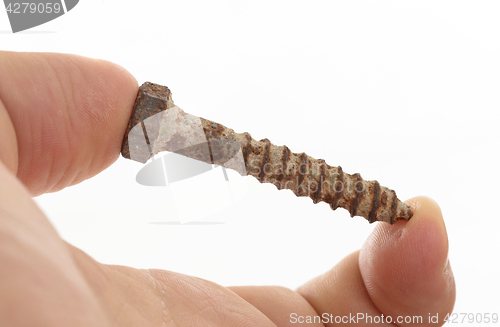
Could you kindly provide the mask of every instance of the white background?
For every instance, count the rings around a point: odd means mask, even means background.
[[[110,60],[128,69],[141,82],[150,81],[170,86],[175,103],[188,112],[222,123],[240,132],[249,131],[255,139],[268,138],[276,144],[289,146],[294,152],[305,152],[332,165],[341,165],[346,173],[359,172],[366,179],[378,179],[382,185],[395,189],[402,199],[424,194],[436,199],[442,208],[450,240],[450,257],[457,284],[456,312],[500,312],[499,279],[499,185],[500,59],[500,4],[495,1],[468,2],[458,1],[354,1],[344,2],[322,1],[86,1],[82,1],[65,16],[22,33],[11,34],[5,10],[0,10],[0,50],[65,52]],[[281,191],[248,177],[248,194],[237,204],[217,214],[226,223],[210,225],[155,224],[151,222],[168,221],[175,215],[165,195],[166,189],[137,186],[134,176],[143,165],[122,158],[98,176],[77,186],[36,199],[64,239],[77,246],[102,262],[145,268],[163,268],[197,276],[226,285],[251,284],[274,284],[294,288],[329,269],[345,256],[359,248],[374,227],[358,216],[352,220],[346,210],[331,211],[325,203],[314,205],[309,198],[295,198],[290,191]]]

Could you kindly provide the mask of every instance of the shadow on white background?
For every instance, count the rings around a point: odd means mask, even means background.
[[[169,153],[158,158],[154,158],[143,167],[137,174],[136,179],[139,184],[145,187],[163,187],[167,188],[167,194],[174,206],[170,209],[174,214],[170,218],[176,220],[163,223],[173,223],[177,222],[195,224],[223,223],[227,218],[223,215],[214,215],[238,203],[247,194],[247,179],[232,171],[230,180],[226,168],[196,160],[174,153]],[[211,221],[204,221],[209,217]],[[237,154],[242,156],[241,151]]]

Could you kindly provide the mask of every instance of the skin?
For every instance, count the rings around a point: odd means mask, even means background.
[[[137,82],[131,74],[113,63],[65,54],[0,52],[0,326],[178,326],[298,326],[290,322],[290,312],[302,316],[315,316],[326,312],[335,316],[363,313],[371,315],[413,316],[420,315],[425,319],[418,326],[439,326],[428,322],[429,315],[439,314],[440,322],[453,308],[455,300],[455,285],[448,258],[448,239],[442,215],[437,203],[427,197],[417,197],[408,201],[415,213],[410,222],[399,222],[392,226],[379,222],[360,250],[349,255],[326,273],[308,282],[296,290],[273,286],[224,287],[202,279],[163,270],[147,270],[101,264],[61,239],[53,227],[31,198],[44,193],[58,191],[92,177],[110,165],[118,158],[122,140],[138,88]],[[309,249],[327,253],[331,249]],[[307,326],[331,326],[319,323]]]

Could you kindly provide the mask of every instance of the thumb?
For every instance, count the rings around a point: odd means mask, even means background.
[[[78,183],[95,175],[106,168],[118,158],[123,138],[137,92],[137,82],[133,76],[120,66],[106,61],[92,59],[74,55],[51,53],[23,53],[0,51],[0,140],[0,158],[11,172],[15,173],[32,195],[39,195],[46,192],[53,192]]]
[[[422,316],[424,324],[429,323],[429,317],[438,315],[438,320],[442,323],[446,314],[452,311],[455,300],[455,285],[448,258],[448,240],[445,226],[440,208],[432,199],[424,197],[418,197],[408,201],[414,212],[414,216],[410,221],[400,222],[392,226],[385,224],[378,224],[374,231],[362,247],[359,258],[360,271],[368,292],[375,305],[386,315],[397,316]]]

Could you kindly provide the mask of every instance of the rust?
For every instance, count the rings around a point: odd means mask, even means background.
[[[379,182],[378,181],[374,181],[372,198],[373,198],[372,206],[369,213],[368,218],[369,222],[372,223],[376,221],[376,213],[381,203],[380,200],[380,191],[381,191]]]
[[[380,205],[383,207],[387,206],[387,200],[388,196],[386,192],[382,192],[380,196]]]
[[[304,180],[307,172],[308,165],[309,159],[308,161],[308,157],[304,152],[300,155],[299,160],[299,173],[297,177],[298,181],[297,182],[297,190],[295,194],[298,196],[302,195],[301,194],[301,190],[303,189]]]
[[[332,209],[332,210],[336,210],[338,207],[338,202],[340,198],[344,183],[343,180],[343,171],[341,166],[337,166],[337,179],[334,179],[334,192],[332,201],[330,205]]]
[[[390,208],[391,213],[390,218],[390,224],[393,224],[395,221],[397,213],[397,199],[396,192],[393,190],[391,190],[392,196],[393,196],[392,201],[391,210]]]
[[[319,202],[321,198],[322,188],[323,190],[323,184],[326,173],[326,165],[325,160],[321,159],[318,160],[321,162],[321,167],[320,169],[321,171],[316,190],[314,193],[313,199],[313,203],[315,204]]]
[[[168,87],[146,82],[139,88],[138,92],[129,123],[126,130],[122,146],[122,155],[126,158],[131,158],[129,142],[137,141],[135,133],[130,134],[131,130],[140,123],[144,129],[144,121],[153,116],[173,106],[173,103],[171,99],[171,93]],[[138,161],[145,162],[149,159],[151,153],[149,148],[140,148],[140,146],[134,156]],[[145,136],[147,144],[151,144],[148,139],[154,139],[154,134],[158,132],[158,126],[152,125],[148,127],[148,132]]]
[[[267,165],[269,161],[269,156],[270,146],[271,144],[269,140],[267,139],[263,139],[265,140],[260,140],[266,143],[266,144],[263,157],[260,166],[261,167],[259,177],[259,182],[263,183],[264,178],[266,175],[268,170]]]
[[[281,186],[283,178],[285,175],[285,171],[287,168],[287,163],[289,159],[290,154],[290,150],[287,146],[283,146],[283,149],[281,157],[281,166],[280,173],[277,179],[278,185],[277,184],[278,189],[283,189]]]
[[[351,217],[355,216],[358,209],[358,206],[360,202],[360,197],[362,196],[362,192],[363,190],[358,186],[362,180],[361,175],[358,173],[354,173],[356,174],[352,175],[354,184],[354,194],[355,196],[350,207],[350,213]]]
[[[253,176],[261,182],[274,184],[277,188],[290,190],[297,196],[309,196],[315,204],[321,201],[327,202],[333,210],[341,207],[347,210],[351,216],[362,216],[370,222],[383,221],[392,224],[402,220],[409,220],[412,216],[411,208],[397,198],[395,191],[382,186],[376,181],[366,181],[357,173],[352,175],[345,173],[340,166],[330,166],[322,159],[315,159],[304,153],[294,153],[286,146],[276,146],[267,139],[258,141],[253,139],[249,133],[239,133],[218,123],[186,113],[174,105],[170,91],[167,87],[147,82],[140,87],[122,147],[122,156],[144,163],[155,154],[164,151],[176,152],[191,158],[237,170],[240,174]],[[240,152],[243,170],[238,170],[233,160]],[[134,129],[138,124],[140,129]]]

